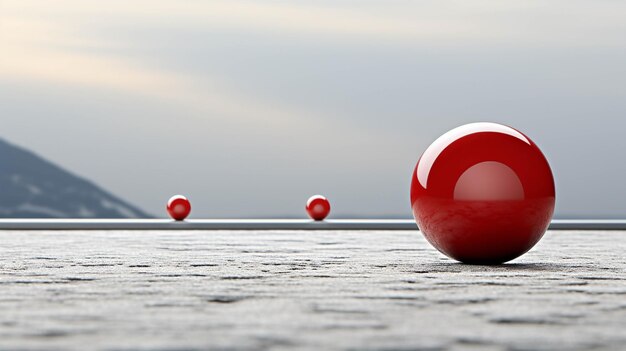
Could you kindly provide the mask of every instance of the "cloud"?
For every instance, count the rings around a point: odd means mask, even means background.
[[[268,100],[238,92],[225,83],[206,75],[196,77],[146,64],[146,58],[138,59],[124,54],[124,48],[132,44],[122,41],[93,39],[88,34],[69,23],[38,17],[4,17],[2,23],[3,39],[0,43],[0,52],[5,52],[0,69],[0,75],[6,80],[18,81],[22,84],[46,85],[50,89],[64,89],[69,87],[97,91],[107,91],[150,100],[157,104],[177,107],[177,123],[194,125],[190,137],[200,139],[211,136],[217,144],[227,139],[229,134],[244,137],[248,143],[263,143],[263,147],[272,149],[266,157],[283,159],[297,153],[305,156],[333,152],[332,145],[372,145],[371,136],[374,131],[351,121],[334,119],[330,116],[319,116],[313,111],[278,100]],[[303,135],[321,136],[329,142],[319,146],[309,143],[299,143],[298,138]],[[393,135],[377,132],[378,142],[397,143]],[[292,145],[286,157],[281,147],[287,144]],[[167,131],[167,126],[154,120],[152,123]],[[338,164],[344,162],[339,158],[330,158]],[[108,10],[122,11],[114,6]],[[370,154],[378,152],[370,149]]]
[[[224,85],[204,76],[200,79],[160,69],[152,69],[130,58],[112,53],[104,53],[81,50],[68,50],[69,47],[84,46],[93,41],[79,33],[72,31],[69,26],[42,20],[18,20],[8,19],[3,21],[3,39],[0,43],[0,52],[6,53],[3,57],[0,67],[0,75],[7,79],[30,81],[34,83],[108,90],[149,98],[177,105],[186,112],[181,118],[196,118],[201,115],[203,120],[218,120],[226,124],[231,122],[241,128],[254,128],[271,124],[277,129],[289,129],[305,117],[302,111],[291,110],[276,103],[269,103],[247,96],[225,91]],[[114,44],[110,44],[101,44],[106,47]]]
[[[516,48],[555,45],[559,47],[593,47],[611,45],[621,38],[621,33],[626,27],[622,14],[626,11],[626,3],[616,1],[558,0],[547,3],[538,0],[522,1],[511,0],[495,1],[480,0],[476,1],[451,0],[403,2],[387,1],[318,1],[314,2],[290,1],[217,0],[161,1],[139,0],[134,1],[112,0],[108,1],[64,0],[47,3],[29,0],[4,1],[4,17],[27,14],[31,17],[47,18],[89,27],[95,23],[103,23],[113,30],[117,25],[129,28],[151,27],[174,28],[188,27],[240,30],[262,32],[281,37],[304,37],[331,40],[351,40],[408,43],[439,46],[462,45],[497,45]],[[592,36],[595,40],[580,40]]]
[[[325,34],[332,36],[344,35],[373,37],[432,38],[458,36],[474,27],[478,28],[477,24],[469,22],[450,21],[439,18],[431,19],[427,16],[422,16],[418,22],[410,15],[402,15],[401,10],[391,14],[364,6],[341,7],[336,4],[309,4],[293,2],[272,2],[231,0],[225,1],[153,1],[141,0],[132,2],[116,0],[103,2],[95,1],[66,0],[57,2],[53,5],[43,6],[40,2],[24,1],[8,1],[5,14],[16,14],[26,12],[36,16],[60,18],[70,16],[74,21],[84,19],[88,21],[94,16],[112,18],[114,23],[119,22],[121,17],[126,22],[131,21],[138,24],[148,24],[166,26],[174,25],[233,28],[252,30],[266,30],[287,34],[301,34],[312,33],[316,35]]]

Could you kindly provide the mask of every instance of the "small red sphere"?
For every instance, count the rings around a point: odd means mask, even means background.
[[[331,208],[330,203],[324,196],[318,195],[314,195],[308,199],[306,206],[306,210],[310,218],[317,221],[321,221],[325,219],[329,215]]]
[[[412,176],[411,201],[414,216],[421,231],[429,242],[442,253],[461,262],[481,264],[498,264],[514,259],[531,249],[543,236],[552,218],[555,204],[555,188],[553,176],[548,162],[538,147],[526,136],[513,128],[493,123],[473,123],[454,129],[437,139],[424,153],[418,162]]]
[[[189,200],[185,196],[179,195],[175,195],[168,200],[167,206],[167,210],[171,218],[175,220],[180,221],[184,220],[190,214],[191,210],[191,205]]]

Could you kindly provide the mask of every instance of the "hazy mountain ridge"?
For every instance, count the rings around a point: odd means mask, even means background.
[[[109,193],[87,180],[77,176],[26,150],[0,139],[0,217],[9,218],[145,218],[151,216],[134,206]]]

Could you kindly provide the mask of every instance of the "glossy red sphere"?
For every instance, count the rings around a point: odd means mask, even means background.
[[[454,129],[437,139],[424,153],[418,162],[412,177],[411,196],[413,214],[421,231],[429,242],[442,253],[461,262],[481,264],[498,264],[514,259],[531,249],[542,237],[551,221],[555,204],[555,188],[553,176],[548,162],[538,147],[526,136],[513,128],[493,123],[473,123]]]
[[[306,210],[310,218],[314,220],[319,221],[323,220],[329,215],[331,208],[330,203],[324,196],[318,195],[314,195],[307,200],[306,206]]]
[[[189,200],[185,196],[179,195],[175,195],[168,200],[167,206],[167,210],[171,218],[178,221],[181,221],[188,217],[191,211],[191,205]]]

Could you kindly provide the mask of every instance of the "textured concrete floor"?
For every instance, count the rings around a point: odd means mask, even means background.
[[[0,350],[276,350],[299,349],[322,350],[423,350],[457,349],[518,350],[626,349],[626,232],[549,232],[533,251],[511,263],[494,267],[460,265],[432,250],[417,231],[395,232],[370,231],[354,232],[129,232],[113,231],[91,232],[0,232]]]

